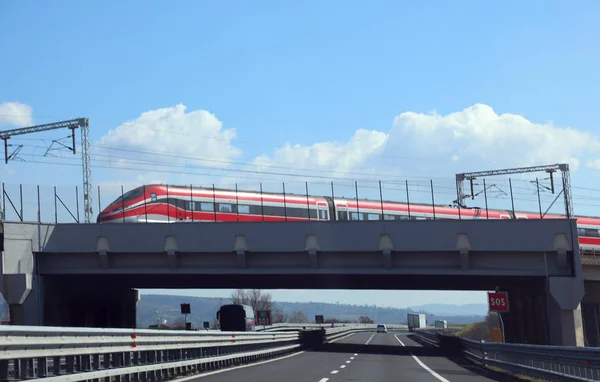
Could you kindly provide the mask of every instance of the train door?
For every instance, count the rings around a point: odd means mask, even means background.
[[[343,202],[345,203],[339,203],[336,205],[337,213],[337,220],[349,220],[348,210],[348,206],[347,203]]]
[[[193,221],[194,219],[194,211],[196,211],[196,204],[198,204],[194,201],[189,201],[191,202],[186,203],[188,207],[186,209],[186,220]]]
[[[329,220],[328,213],[328,207],[326,203],[318,201],[316,204],[317,206],[317,220]]]

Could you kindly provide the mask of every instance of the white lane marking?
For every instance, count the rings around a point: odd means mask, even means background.
[[[328,378],[322,378],[322,379],[318,381],[320,382],[326,382],[330,379]]]
[[[336,374],[340,371],[337,370],[334,370],[330,373],[332,374]]]
[[[205,372],[191,376],[177,379],[178,382],[182,382],[204,377],[207,376],[225,372],[243,368],[250,367],[277,361],[292,357],[300,354],[305,353],[305,351],[301,351],[289,355],[274,359],[263,361],[245,365],[227,368],[227,369],[220,370],[209,372]]]
[[[357,333],[350,333],[350,334],[333,340],[329,341],[329,343],[332,343],[340,340],[343,339],[347,338]]]
[[[355,353],[354,352],[354,356],[357,356],[359,354]]]
[[[355,359],[353,358],[355,357],[350,357],[351,360]]]
[[[345,366],[347,365],[341,365],[340,368],[342,368],[342,369],[347,367]]]
[[[412,352],[410,353],[413,358],[418,364],[432,375],[439,380],[443,382],[451,382],[435,372],[422,362],[419,358],[412,354]],[[395,334],[395,337],[398,341],[403,347],[407,347],[406,346]]]
[[[365,345],[369,345],[368,344],[375,335],[374,333],[366,342]]]
[[[349,360],[345,362],[348,364],[352,362]]]

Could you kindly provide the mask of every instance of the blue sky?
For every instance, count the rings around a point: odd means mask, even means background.
[[[598,178],[600,167],[598,72],[600,27],[597,22],[600,3],[594,1],[558,2],[545,1],[513,2],[491,5],[473,1],[437,2],[355,1],[253,2],[117,2],[34,1],[27,4],[7,0],[0,4],[0,129],[85,117],[90,118],[93,161],[93,184],[103,187],[102,206],[119,193],[120,187],[152,181],[255,186],[261,179],[275,188],[284,180],[318,181],[309,175],[329,176],[341,183],[370,174],[370,178],[409,179],[416,188],[429,177],[435,178],[441,198],[451,198],[453,175],[458,172],[561,162],[571,163],[576,213],[600,215]],[[0,167],[0,175],[12,194],[21,182],[26,185],[25,213],[35,215],[34,184],[40,184],[46,196],[56,184],[63,195],[74,195],[74,186],[81,184],[80,158],[61,151],[58,158],[43,155],[51,140],[65,137],[69,132],[56,131],[10,140],[14,145],[24,144],[18,159]],[[364,302],[400,306],[432,302],[485,302],[482,294],[423,292],[370,293],[277,291],[274,298]],[[521,210],[537,207],[529,182],[536,176],[516,178]],[[506,198],[492,201],[500,208],[507,208]],[[75,205],[74,198],[63,197],[72,209]],[[248,169],[271,173],[248,175]],[[548,206],[554,196],[543,194]],[[44,215],[53,218],[53,211],[45,210]],[[142,157],[145,165],[131,160]],[[351,186],[342,193],[353,195]],[[371,197],[373,190],[360,193]]]

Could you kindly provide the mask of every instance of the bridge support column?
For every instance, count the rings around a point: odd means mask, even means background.
[[[600,347],[600,281],[585,281],[585,294],[581,304],[582,316],[584,328],[585,344],[586,346],[595,347]]]
[[[584,346],[584,338],[581,308],[581,302],[584,296],[584,284],[582,278],[564,277],[550,277],[548,281],[550,294],[552,298],[548,298],[549,335],[551,345],[574,346]]]
[[[3,295],[8,305],[10,321],[11,325],[31,325],[38,326],[43,325],[42,314],[42,300],[40,295],[40,291],[42,284],[39,278],[31,274],[11,274],[7,275],[3,275]]]
[[[10,321],[12,325],[42,325],[42,300],[40,295],[42,287],[41,277],[35,274],[33,248],[34,244],[30,237],[20,230],[10,233],[10,237],[6,237],[0,263],[0,286],[2,294],[9,308]]]

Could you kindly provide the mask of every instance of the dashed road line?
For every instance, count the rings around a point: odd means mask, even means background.
[[[328,378],[322,378],[322,379],[318,381],[320,382],[326,382],[330,379]]]
[[[342,369],[347,367],[345,366],[347,365],[341,365],[340,368],[342,368]]]
[[[330,374],[336,374],[340,371],[336,370],[334,370],[330,372],[332,373]]]
[[[368,344],[375,335],[374,333],[366,342],[365,345],[369,345]]]

